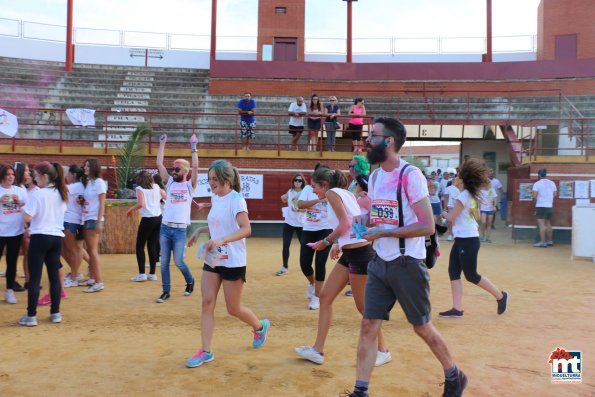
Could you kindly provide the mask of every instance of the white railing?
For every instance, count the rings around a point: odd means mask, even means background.
[[[210,35],[204,35],[132,31],[74,27],[73,44],[86,45],[150,48],[168,50],[191,50],[208,51],[210,47]],[[382,37],[380,38],[353,38],[353,54],[447,54],[486,53],[486,37]],[[12,19],[0,18],[0,36],[57,42],[65,42],[66,26],[39,23]],[[536,35],[520,35],[516,36],[493,36],[493,53],[536,52]],[[305,53],[310,54],[346,54],[346,38],[330,38],[308,37],[305,40]],[[257,52],[257,36],[217,36],[217,51]]]

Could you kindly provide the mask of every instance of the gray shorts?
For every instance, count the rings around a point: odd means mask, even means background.
[[[431,319],[431,306],[429,297],[430,293],[428,271],[424,261],[409,256],[399,257],[394,260],[387,262],[377,256],[368,264],[368,275],[365,290],[364,319],[376,319],[389,320],[390,312],[394,305],[398,301],[406,316],[409,323],[416,325],[422,325],[428,323]]]

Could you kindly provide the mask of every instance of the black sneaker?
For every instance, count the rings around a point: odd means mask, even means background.
[[[192,281],[192,283],[187,283],[186,286],[185,290],[184,295],[187,296],[191,295],[193,293],[195,281]]]
[[[25,288],[22,286],[16,281],[15,281],[13,285],[13,291],[17,292],[21,292],[25,291]]]
[[[458,374],[457,379],[451,381],[445,380],[444,384],[444,388],[443,397],[462,397],[463,392],[467,385],[467,378],[465,374],[460,370]]]
[[[504,314],[506,312],[509,295],[507,292],[503,291],[502,290],[503,298],[499,300],[497,300],[498,307],[497,311],[498,315]]]
[[[342,393],[340,393],[339,397],[368,397],[368,393],[363,393],[357,390],[355,390],[352,392],[346,391]]]
[[[439,312],[439,316],[442,317],[459,318],[463,317],[463,315],[464,311],[460,311],[454,308],[451,308],[450,310],[442,312]]]
[[[163,303],[170,298],[170,294],[166,292],[163,292],[160,297],[155,301],[158,303]]]

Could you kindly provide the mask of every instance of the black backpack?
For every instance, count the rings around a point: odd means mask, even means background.
[[[438,256],[440,256],[439,244],[437,238],[436,231],[433,234],[425,237],[426,256],[425,261],[426,266],[429,270],[434,267],[437,261]],[[402,189],[402,178],[406,169],[412,165],[410,164],[405,164],[399,175],[397,190],[397,197],[399,217],[399,227],[404,227],[404,220],[402,202],[402,197],[401,193]],[[405,255],[405,239],[399,237],[399,247],[401,255]],[[375,186],[378,169],[371,174],[370,179]],[[436,225],[436,230],[440,228],[444,228],[444,226]]]

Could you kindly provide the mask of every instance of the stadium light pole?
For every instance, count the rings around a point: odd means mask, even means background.
[[[486,25],[487,29],[486,36],[487,43],[486,44],[486,53],[485,62],[492,62],[492,0],[486,0],[486,19],[487,17]]]
[[[73,21],[73,0],[67,0],[67,18],[66,41],[66,51],[65,68],[66,72],[71,72],[73,67]]]
[[[213,62],[216,58],[216,47],[217,15],[217,0],[212,0],[211,23],[211,37],[210,54],[210,58]]]
[[[347,2],[347,51],[346,62],[348,63],[352,63],[352,2],[357,1],[359,0],[342,0]]]

